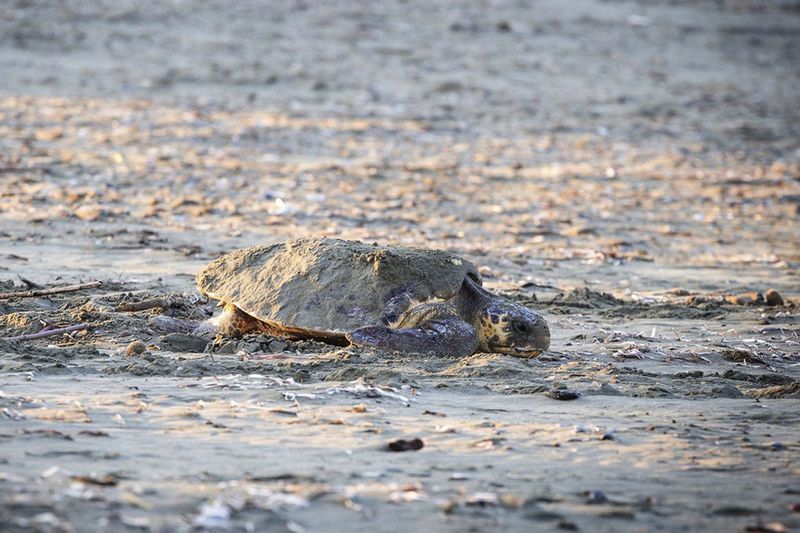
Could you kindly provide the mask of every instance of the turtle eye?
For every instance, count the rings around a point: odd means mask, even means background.
[[[523,321],[516,320],[512,322],[512,326],[513,330],[521,334],[529,334],[531,330],[529,324]]]

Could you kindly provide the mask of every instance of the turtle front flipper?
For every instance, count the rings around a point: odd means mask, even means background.
[[[414,302],[412,295],[408,292],[403,292],[389,299],[384,306],[384,311],[381,320],[383,324],[391,326],[396,324],[412,306]]]
[[[471,355],[478,349],[479,341],[475,329],[469,324],[458,317],[453,316],[432,319],[412,327],[395,329],[383,326],[372,326],[360,328],[347,334],[347,338],[354,346],[373,347],[390,351],[403,352],[426,353],[431,352],[439,356],[452,356],[461,357]]]
[[[249,315],[230,303],[226,303],[222,314],[208,322],[215,326],[216,332],[230,337],[239,338],[245,335],[253,333],[271,333],[267,324]]]

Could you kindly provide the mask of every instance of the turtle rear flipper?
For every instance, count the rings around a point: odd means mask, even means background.
[[[461,357],[473,354],[477,349],[479,342],[475,329],[469,324],[458,317],[436,318],[413,327],[394,329],[383,326],[371,326],[357,329],[347,334],[347,338],[354,346],[373,347],[390,351],[422,353],[432,352],[439,356],[452,356]]]

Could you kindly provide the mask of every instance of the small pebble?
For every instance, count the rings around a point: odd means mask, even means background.
[[[603,504],[608,502],[607,496],[601,491],[589,491],[587,494],[587,503],[592,504]]]
[[[765,295],[766,304],[769,306],[784,306],[784,301],[782,297],[779,292],[774,289],[770,288]]]
[[[140,340],[135,340],[128,345],[124,354],[128,357],[137,356],[143,354],[147,349],[145,344]]]
[[[547,396],[552,399],[563,401],[566,401],[578,399],[580,397],[580,393],[566,389],[555,389],[548,391]]]
[[[393,452],[416,451],[422,449],[424,446],[423,440],[416,438],[415,439],[409,440],[400,439],[390,442],[387,446],[388,450]]]
[[[95,221],[99,219],[104,213],[103,209],[99,205],[95,204],[91,204],[89,205],[83,205],[77,208],[74,212],[75,216],[81,220],[90,221]]]

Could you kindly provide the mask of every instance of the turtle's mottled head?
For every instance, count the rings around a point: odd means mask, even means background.
[[[483,307],[478,314],[478,322],[477,326],[481,351],[505,353],[519,357],[531,358],[539,355],[550,347],[550,330],[544,318],[524,306],[497,297]]]

